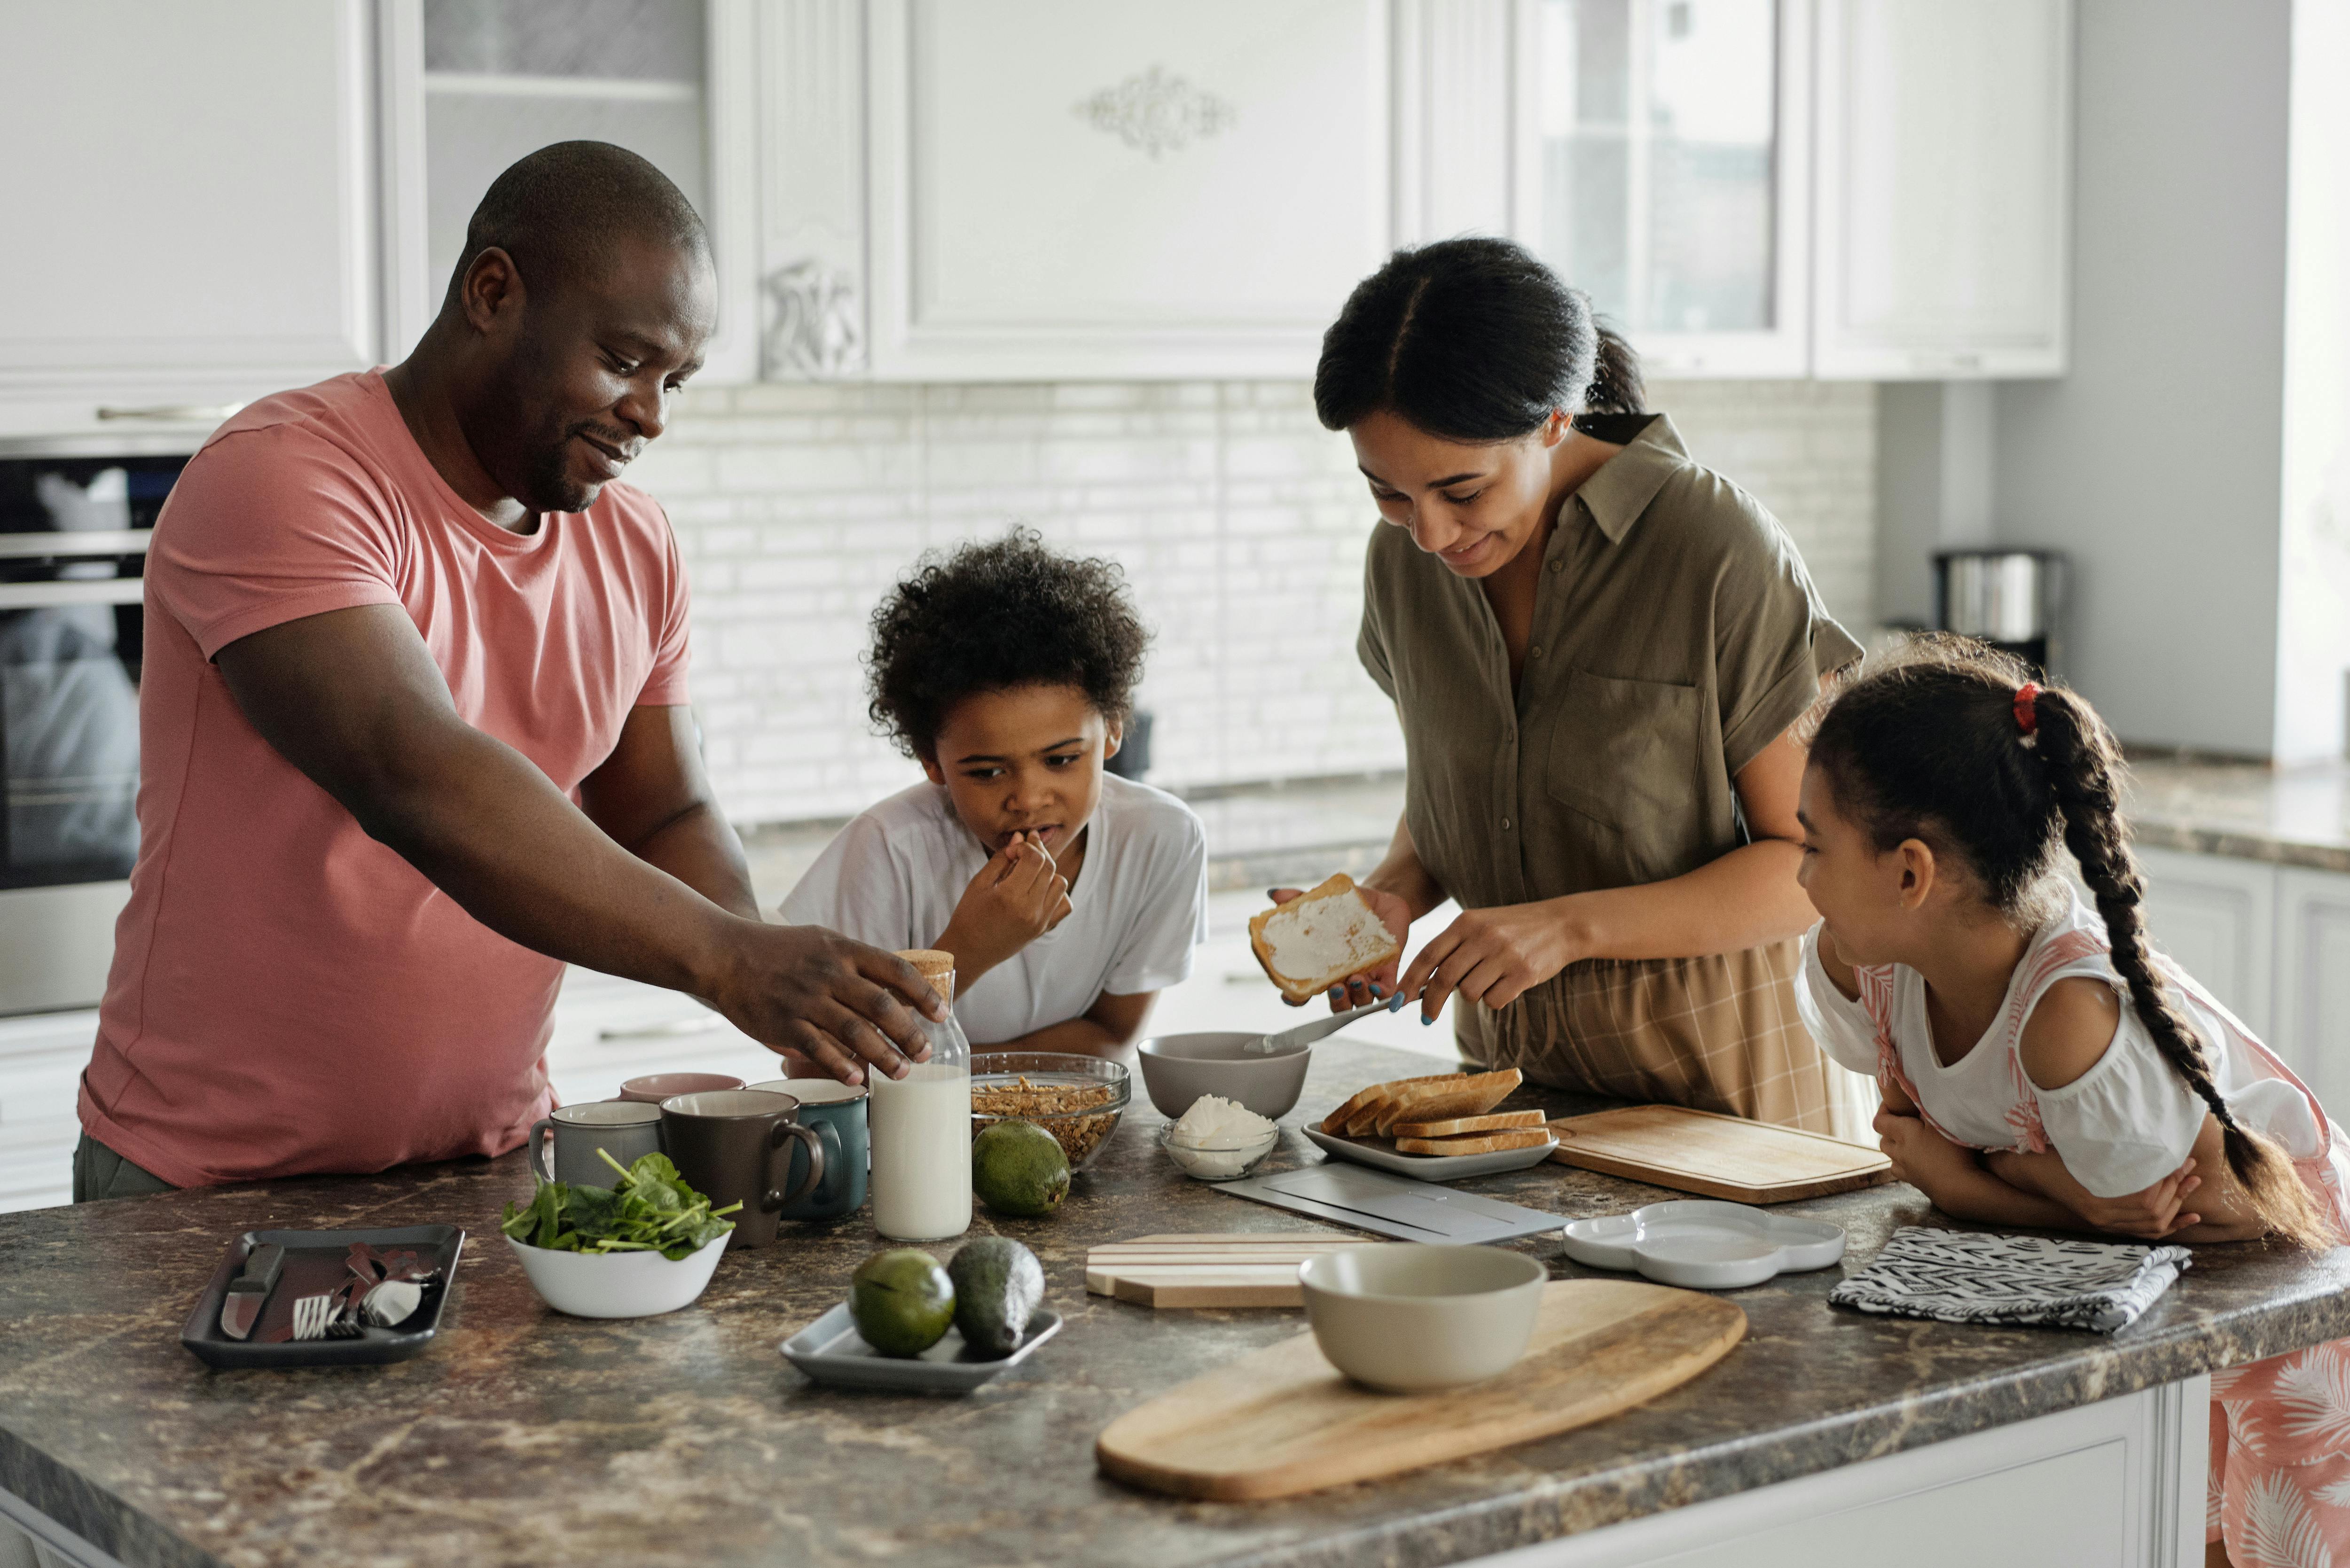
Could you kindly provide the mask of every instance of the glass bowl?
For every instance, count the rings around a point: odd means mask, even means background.
[[[1256,1137],[1243,1139],[1220,1139],[1201,1143],[1181,1143],[1175,1141],[1173,1125],[1162,1128],[1158,1144],[1172,1161],[1190,1177],[1209,1182],[1236,1179],[1250,1174],[1280,1142],[1280,1128],[1274,1127]]]
[[[1108,1141],[1132,1096],[1128,1069],[1115,1062],[1083,1054],[1028,1052],[974,1052],[971,1062],[974,1137],[995,1120],[1024,1120],[1045,1128],[1061,1143],[1073,1172],[1086,1168]]]

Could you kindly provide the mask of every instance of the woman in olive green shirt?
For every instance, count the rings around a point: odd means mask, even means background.
[[[1408,747],[1407,804],[1388,856],[1363,885],[1397,934],[1450,897],[1464,910],[1409,967],[1359,976],[1334,1002],[1359,1004],[1400,985],[1430,1023],[1457,993],[1456,1034],[1470,1059],[1561,1086],[1697,1106],[1828,1132],[1841,1124],[1842,1075],[1802,1030],[1792,996],[1799,935],[1815,918],[1797,883],[1802,750],[1788,730],[1859,647],[1826,615],[1784,530],[1752,498],[1690,457],[1667,417],[1645,412],[1632,356],[1544,266],[1509,242],[1468,238],[1401,253],[1357,289],[1326,337],[1314,389],[1322,423],[1349,435],[1382,518],[1367,553],[1359,657],[1396,704]]]

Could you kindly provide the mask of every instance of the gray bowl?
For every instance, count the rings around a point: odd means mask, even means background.
[[[1165,1117],[1179,1118],[1201,1096],[1212,1094],[1235,1101],[1257,1115],[1276,1119],[1293,1109],[1301,1094],[1311,1054],[1311,1045],[1301,1045],[1267,1057],[1245,1049],[1262,1034],[1242,1032],[1202,1032],[1149,1037],[1137,1046],[1142,1076],[1149,1101]]]

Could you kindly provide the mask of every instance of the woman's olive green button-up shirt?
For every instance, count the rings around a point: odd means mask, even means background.
[[[1753,498],[1691,459],[1665,415],[1586,416],[1577,428],[1625,447],[1564,502],[1545,552],[1527,659],[1514,693],[1499,625],[1478,584],[1454,576],[1396,526],[1379,525],[1368,547],[1359,658],[1396,703],[1408,744],[1407,820],[1422,864],[1465,909],[1513,904],[1670,878],[1714,859],[1742,842],[1733,776],[1794,722],[1817,696],[1820,676],[1860,657],[1860,646],[1827,615],[1785,530]]]

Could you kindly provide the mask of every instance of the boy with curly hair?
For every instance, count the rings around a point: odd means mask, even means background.
[[[1170,794],[1104,772],[1118,748],[1148,639],[1114,562],[1057,555],[1029,529],[921,562],[875,609],[869,666],[870,712],[928,775],[924,781],[868,808],[837,835],[781,907],[787,922],[821,925],[884,949],[935,948],[957,957],[957,1013],[974,1044],[1116,1056],[1139,1035],[1157,992],[1189,977],[1193,949],[1207,939],[1204,831],[1194,813]]]

